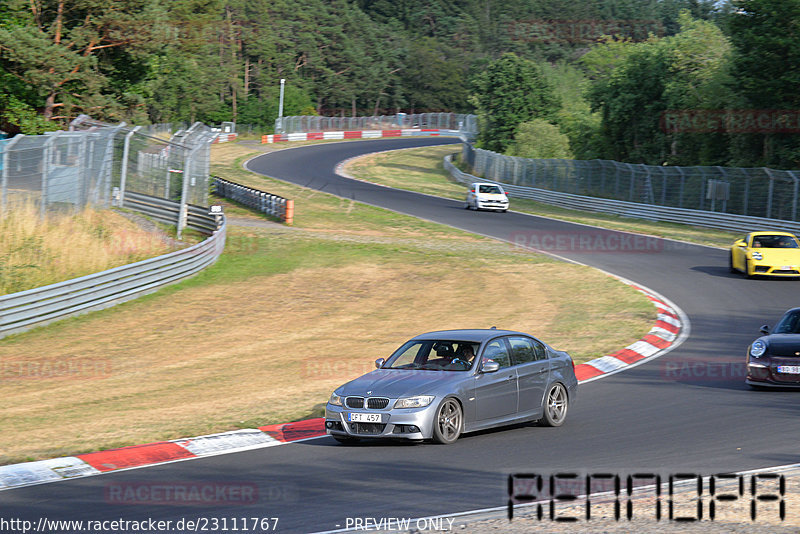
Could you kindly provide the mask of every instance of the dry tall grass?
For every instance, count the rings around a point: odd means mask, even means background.
[[[0,295],[21,291],[105,270],[169,252],[172,248],[158,233],[146,231],[120,214],[107,210],[88,209],[76,214],[50,214],[45,219],[40,218],[38,209],[32,202],[5,212],[0,219]]]

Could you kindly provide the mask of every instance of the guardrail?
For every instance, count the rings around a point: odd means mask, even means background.
[[[231,199],[257,211],[276,217],[289,225],[293,223],[294,201],[286,198],[222,179],[218,177],[213,177],[213,193],[221,197]]]
[[[607,213],[619,216],[713,228],[743,233],[762,230],[779,230],[800,233],[800,223],[784,220],[738,215],[700,210],[646,204],[578,195],[510,184],[473,176],[458,169],[452,162],[452,157],[448,155],[444,159],[444,167],[454,179],[462,183],[484,182],[500,184],[512,197],[529,199],[569,209]]]
[[[137,193],[127,192],[124,197],[123,207],[143,213],[160,222],[176,226],[181,215],[180,204],[158,197]],[[210,236],[217,229],[218,223],[215,216],[209,214],[208,208],[189,204],[186,210],[186,220],[184,226],[188,226]]]
[[[211,237],[193,246],[164,255],[82,277],[0,297],[0,337],[19,332],[66,317],[112,306],[154,291],[161,287],[192,275],[215,262],[223,251],[226,237],[226,227],[224,217],[219,215],[219,226],[214,216],[198,213],[188,216],[188,225],[202,232],[212,233]],[[158,203],[153,203],[154,207],[178,216],[181,204],[157,198]],[[126,204],[136,202],[135,198],[147,196],[129,193],[125,197]],[[128,205],[133,209],[158,217],[133,205]],[[215,230],[209,230],[212,223]]]

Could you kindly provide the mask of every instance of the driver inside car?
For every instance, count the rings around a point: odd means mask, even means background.
[[[458,348],[449,365],[450,366],[457,366],[460,368],[470,368],[475,357],[473,348],[471,344],[466,344]]]

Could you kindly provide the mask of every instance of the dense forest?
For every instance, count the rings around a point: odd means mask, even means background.
[[[280,79],[286,79],[284,114],[361,115],[442,111],[480,114],[481,147],[525,157],[598,158],[664,165],[725,165],[800,168],[800,0],[3,0],[0,4],[0,129],[10,133],[36,133],[57,129],[82,112],[108,122],[149,123],[199,120],[211,124],[229,120],[258,125],[269,132],[277,114]]]

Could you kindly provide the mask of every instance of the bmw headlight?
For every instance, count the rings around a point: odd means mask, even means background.
[[[753,252],[752,253],[752,258],[755,260],[762,260],[763,258],[763,256],[761,252],[755,251]]]
[[[398,399],[395,404],[393,408],[419,408],[427,406],[432,402],[435,396],[431,395],[422,395],[411,397]]]
[[[329,401],[330,404],[338,406],[343,406],[342,397],[338,395],[334,392],[335,393],[332,393],[330,398]]]
[[[756,358],[759,358],[765,354],[767,346],[765,342],[760,340],[756,340],[751,346],[750,355]]]

